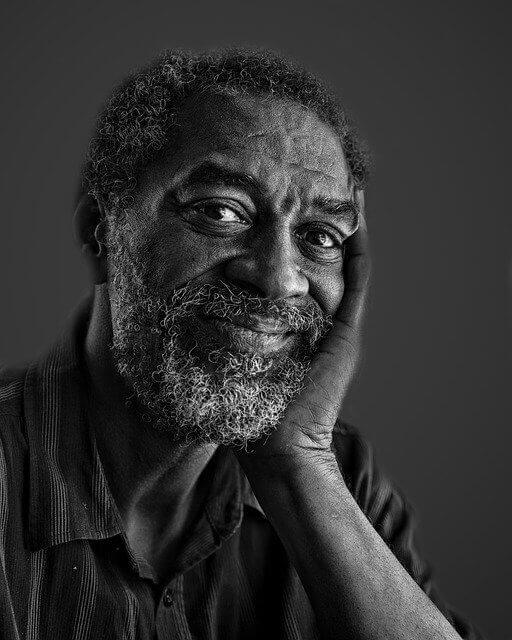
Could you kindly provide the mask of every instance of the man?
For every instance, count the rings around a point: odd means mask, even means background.
[[[343,401],[357,360],[362,313],[369,275],[363,193],[368,171],[365,154],[345,114],[316,79],[265,53],[199,54],[168,53],[126,81],[112,96],[99,118],[84,171],[84,193],[75,213],[78,240],[91,268],[95,295],[81,306],[71,327],[50,354],[22,372],[5,372],[1,387],[0,542],[1,638],[67,638],[355,638],[360,639],[475,638],[480,636],[436,596],[426,568],[413,547],[410,512],[404,500],[375,469],[369,447],[357,432],[343,423]]]

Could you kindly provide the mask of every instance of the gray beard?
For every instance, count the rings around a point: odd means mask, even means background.
[[[117,251],[115,263],[115,275],[111,285],[113,303],[113,348],[114,360],[118,370],[133,392],[143,419],[179,442],[209,443],[244,446],[276,429],[288,404],[301,391],[315,347],[330,325],[330,319],[313,302],[299,309],[283,301],[273,301],[252,296],[246,292],[221,283],[217,285],[187,285],[175,290],[169,299],[149,294],[140,274],[124,251]],[[192,330],[199,312],[216,315],[227,319],[251,313],[260,313],[286,322],[301,338],[290,352],[266,356],[256,353],[234,351],[219,343],[207,343]]]

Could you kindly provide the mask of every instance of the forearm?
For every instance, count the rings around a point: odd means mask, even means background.
[[[244,463],[255,493],[285,546],[310,598],[323,638],[350,638],[359,640],[408,639],[414,638],[437,639],[461,638],[410,576],[367,520],[345,485],[334,456],[304,457],[301,461],[284,456],[253,464],[249,456]]]

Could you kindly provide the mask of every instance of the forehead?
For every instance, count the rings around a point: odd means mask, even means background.
[[[267,97],[221,95],[211,93],[189,98],[182,106],[177,124],[177,132],[168,157],[147,175],[156,189],[165,182],[168,188],[182,179],[197,166],[206,161],[214,162],[231,170],[246,172],[276,191],[289,187],[303,191],[327,191],[330,195],[349,198],[352,191],[352,180],[339,138],[330,126],[326,124],[312,111],[294,102]]]
[[[346,163],[339,139],[335,132],[312,111],[294,102],[267,97],[213,95],[201,96],[190,101],[188,107],[184,109],[181,136],[183,141],[201,140],[205,146],[211,146],[218,149],[234,147],[256,150],[272,158],[278,162],[299,163],[313,170],[322,170],[335,177],[339,176],[340,169],[346,169]]]

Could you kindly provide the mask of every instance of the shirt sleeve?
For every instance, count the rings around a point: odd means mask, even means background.
[[[485,640],[480,631],[443,600],[433,583],[429,565],[423,560],[417,550],[414,538],[415,528],[414,511],[401,494],[376,467],[373,452],[369,443],[359,434],[355,428],[344,423],[338,423],[333,434],[333,446],[342,474],[349,489],[362,511],[402,565],[462,637],[466,640]]]

